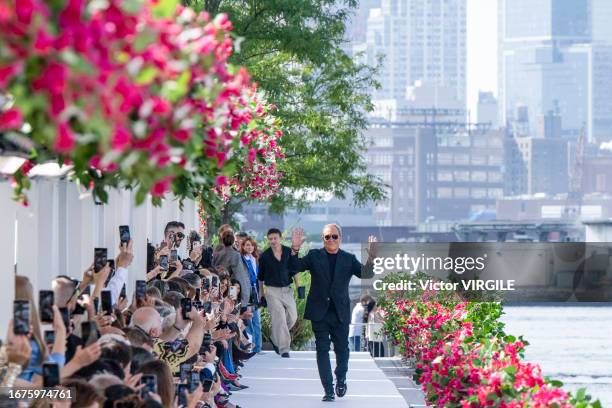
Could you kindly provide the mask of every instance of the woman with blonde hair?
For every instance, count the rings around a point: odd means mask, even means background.
[[[65,363],[66,341],[66,330],[61,315],[57,306],[53,305],[54,318],[53,323],[53,328],[55,332],[55,340],[50,353],[48,351],[42,336],[41,325],[36,305],[34,298],[32,285],[26,276],[15,276],[15,300],[25,300],[29,302],[30,312],[30,343],[32,351],[29,364],[21,374],[19,378],[32,382],[39,380],[35,375],[42,377],[42,365],[46,362],[56,362],[61,370]]]

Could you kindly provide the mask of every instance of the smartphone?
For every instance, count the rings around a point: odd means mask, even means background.
[[[146,292],[146,282],[143,280],[137,280],[136,283],[136,289],[135,294],[136,300],[142,300],[145,298]]]
[[[126,288],[126,284],[124,283],[120,292],[119,298],[124,299],[128,298],[127,297]]]
[[[154,374],[143,374],[140,383],[145,385],[141,390],[141,394],[143,399],[145,399],[149,393],[157,393],[157,376]]]
[[[106,265],[107,261],[107,248],[95,248],[94,251],[94,272],[96,273],[98,272]]]
[[[173,265],[178,259],[178,251],[176,249],[172,249],[170,253],[170,261]]]
[[[230,286],[229,289],[229,296],[232,300],[236,300],[237,296],[237,288],[234,286]]]
[[[159,259],[159,261],[160,269],[163,271],[168,271],[169,267],[169,263],[168,256],[166,255],[161,255]]]
[[[188,395],[190,386],[187,384],[178,384],[177,388],[177,392],[178,406],[181,407],[186,407],[188,403],[187,396]]]
[[[97,314],[99,310],[99,300],[100,299],[96,298],[94,300],[93,298],[94,313]]]
[[[51,388],[57,386],[60,382],[59,367],[57,363],[44,363],[42,367],[43,381],[43,387],[47,388]]]
[[[39,304],[40,318],[42,323],[53,323],[53,315],[54,315],[52,307],[54,303],[54,292],[51,290],[39,290]]]
[[[216,276],[212,276],[212,280],[211,284],[213,287],[217,287],[218,283],[218,277]]]
[[[95,323],[91,321],[85,321],[81,323],[81,338],[85,346],[91,345],[97,341],[99,337],[98,331]]]
[[[205,312],[205,313],[210,314],[212,311],[212,302],[210,301],[208,301],[203,303],[202,307]]]
[[[129,226],[125,225],[120,225],[119,228],[120,243],[123,244],[127,244],[131,239],[130,233]]]
[[[54,330],[45,330],[44,333],[44,341],[46,345],[50,345],[54,344],[55,340],[55,334]]]
[[[219,308],[220,311],[223,311],[225,306],[225,302],[221,302]]]
[[[115,269],[115,263],[114,259],[109,259],[107,262],[109,266],[110,270],[109,276],[112,277],[114,275]],[[110,282],[110,279],[109,280]]]
[[[110,290],[102,290],[101,295],[101,305],[103,314],[109,315],[112,314],[112,299]]]
[[[190,372],[191,372],[193,368],[193,364],[187,363],[184,363],[180,364],[180,370],[179,372],[181,381],[185,381],[188,380]]]
[[[30,308],[29,301],[25,300],[14,300],[13,305],[13,331],[15,335],[25,335],[29,333],[30,329]]]
[[[190,316],[188,316],[192,309],[192,302],[190,298],[185,298],[181,299],[181,311],[183,319],[188,320]]]
[[[207,379],[202,382],[203,390],[205,393],[209,392],[213,384],[213,380],[211,379]]]
[[[196,301],[200,301],[201,299],[201,290],[200,288],[196,288],[195,291],[195,299]]]
[[[59,309],[60,313],[62,317],[63,322],[67,331],[70,329],[70,313],[68,308],[64,307],[60,308]]]
[[[200,382],[200,377],[199,372],[192,371],[189,380],[189,388],[191,394],[198,386]]]
[[[206,277],[204,277],[202,284],[202,288],[205,290],[210,291],[210,280]]]

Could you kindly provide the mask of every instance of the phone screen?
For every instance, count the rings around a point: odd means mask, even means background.
[[[178,251],[174,249],[175,250],[171,250],[170,255],[170,262],[172,262],[174,264],[178,259]]]
[[[149,393],[157,393],[157,379],[156,375],[152,374],[146,374],[141,377],[141,384],[145,384],[141,391],[144,398]]]
[[[98,334],[96,326],[94,322],[90,321],[86,321],[81,323],[81,338],[85,346],[95,343],[98,339]]]
[[[70,313],[68,309],[69,308],[63,307],[61,308],[59,308],[59,310],[62,316],[62,319],[66,328],[67,332],[69,330],[70,326]]]
[[[182,363],[180,366],[180,379],[181,381],[185,381],[189,378],[189,374],[191,371],[193,366],[189,363]]]
[[[210,314],[212,311],[212,303],[210,301],[206,301],[208,302],[203,303],[203,308],[205,312],[205,313]]]
[[[203,387],[203,391],[205,392],[209,392],[212,386],[213,382],[213,380],[211,379],[207,379],[202,383]]]
[[[160,269],[164,271],[168,271],[169,267],[168,255],[161,255],[159,261],[160,265]]]
[[[136,298],[137,300],[141,300],[145,298],[146,290],[146,282],[143,280],[137,280],[136,283]]]
[[[120,241],[123,245],[123,243],[127,243],[131,240],[129,226],[125,225],[120,225],[119,228]]]
[[[210,280],[206,277],[204,277],[203,282],[203,289],[208,291],[209,289],[210,291]]]
[[[126,299],[127,297],[126,288],[126,284],[124,283],[121,290],[119,297],[123,299]]]
[[[41,322],[46,323],[53,323],[53,309],[52,307],[54,303],[54,292],[50,290],[40,290],[39,293],[39,304],[40,316]]]
[[[195,291],[195,300],[199,301],[200,299],[201,301],[201,290],[200,288],[196,288]]]
[[[106,265],[107,261],[107,248],[95,248],[94,251],[94,272],[96,273],[98,272]]]
[[[55,340],[55,332],[52,330],[45,330],[44,335],[44,340],[45,344],[50,345],[54,344]]]
[[[182,299],[181,300],[181,310],[182,316],[185,320],[189,319],[189,316],[188,316],[192,309],[192,302],[190,298],[184,298]]]
[[[14,307],[13,314],[13,331],[15,335],[25,335],[29,333],[30,329],[30,306],[28,300],[15,300],[13,303]]]
[[[179,384],[177,388],[177,392],[178,402],[179,407],[187,406],[188,402],[187,399],[187,395],[189,391],[189,385],[187,384]]]
[[[44,363],[42,367],[43,379],[43,387],[48,388],[54,387],[60,384],[60,380],[59,371],[59,367],[57,363]]]
[[[229,289],[229,297],[234,300],[236,299],[237,295],[237,290],[235,286],[230,286]]]
[[[196,372],[192,371],[191,374],[189,381],[189,386],[190,392],[193,392],[198,386],[200,382],[200,376],[198,372]]]
[[[212,283],[211,283],[213,287],[216,287],[218,284],[218,278],[217,276],[213,276],[212,279]]]
[[[103,290],[101,293],[101,302],[102,310],[103,314],[108,314],[106,315],[112,314],[112,303],[111,292],[108,290]]]

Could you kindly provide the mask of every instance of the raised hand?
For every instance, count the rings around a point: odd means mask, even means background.
[[[126,268],[132,263],[134,255],[133,254],[133,241],[131,240],[127,243],[122,243],[119,248],[119,253],[115,261],[117,268],[121,267]]]
[[[297,228],[292,231],[292,242],[291,247],[296,250],[300,248],[306,240],[306,236],[304,231],[303,228]]]
[[[371,234],[368,238],[368,247],[367,251],[370,258],[372,258],[376,256],[377,250],[377,244],[376,244],[378,241],[376,236],[372,235]]]

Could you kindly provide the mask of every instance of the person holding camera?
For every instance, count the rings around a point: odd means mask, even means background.
[[[297,320],[297,310],[291,285],[292,279],[296,280],[294,284],[299,288],[296,272],[289,267],[289,259],[291,252],[290,248],[281,244],[282,234],[279,229],[271,228],[267,233],[267,238],[271,246],[260,255],[259,262],[258,281],[263,282],[260,286],[260,305],[267,306],[271,320],[271,341],[275,351],[285,358],[289,358],[291,339],[290,331]]]
[[[305,309],[304,318],[311,321],[315,339],[318,371],[325,393],[322,401],[331,401],[335,400],[331,366],[329,357],[330,345],[333,341],[336,360],[336,383],[335,392],[338,397],[342,397],[347,393],[346,374],[348,369],[349,353],[348,339],[351,316],[348,288],[352,277],[367,278],[374,276],[372,265],[374,253],[371,247],[376,240],[374,236],[369,237],[368,259],[365,266],[360,263],[354,255],[340,249],[342,233],[339,225],[335,224],[324,225],[322,233],[323,248],[310,250],[302,259],[297,255],[306,238],[304,230],[300,228],[294,230],[292,236],[291,252],[289,258],[289,269],[299,272],[309,270],[311,274],[311,285]]]

